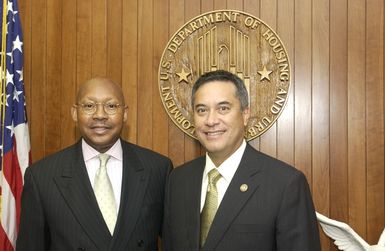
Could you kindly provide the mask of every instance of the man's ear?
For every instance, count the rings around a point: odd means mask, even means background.
[[[123,117],[123,121],[126,122],[128,117],[128,107],[125,107]]]
[[[77,111],[76,107],[72,106],[71,109],[71,115],[74,122],[77,122],[78,118],[77,120]]]
[[[246,108],[242,111],[242,114],[244,122],[244,126],[247,126],[249,118],[250,118],[250,108],[248,107]]]

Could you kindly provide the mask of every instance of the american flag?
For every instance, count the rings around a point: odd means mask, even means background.
[[[1,153],[0,179],[0,250],[7,251],[15,250],[20,212],[20,204],[24,173],[31,160],[30,155],[30,144],[28,127],[26,115],[25,99],[23,75],[23,41],[17,0],[1,0],[2,5],[1,12],[1,60],[0,64],[1,68],[0,77],[1,81],[0,118],[0,149]]]

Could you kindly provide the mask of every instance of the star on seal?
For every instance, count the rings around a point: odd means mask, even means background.
[[[186,72],[184,68],[182,68],[181,72],[178,73],[177,71],[176,74],[178,75],[179,79],[178,83],[182,82],[180,81],[186,81],[184,82],[189,83],[187,77],[188,79],[188,76],[192,73],[190,72]]]
[[[272,72],[273,71],[268,71],[266,68],[266,66],[264,66],[262,71],[258,71],[258,72],[261,76],[260,81],[263,81],[261,80],[266,79],[270,81],[269,73],[270,75]]]

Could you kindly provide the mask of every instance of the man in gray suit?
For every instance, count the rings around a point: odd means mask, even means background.
[[[249,108],[247,91],[242,80],[232,73],[220,70],[203,74],[196,82],[192,91],[192,104],[197,138],[207,151],[206,155],[176,168],[170,175],[166,193],[164,235],[164,246],[166,251],[211,251],[215,250],[220,251],[320,251],[320,245],[318,229],[313,203],[306,178],[300,171],[278,160],[257,151],[245,142],[243,134],[249,118]]]
[[[158,250],[157,244],[162,226],[164,189],[168,175],[173,166],[169,159],[150,150],[129,143],[119,138],[127,116],[127,108],[121,88],[109,79],[103,78],[96,78],[88,81],[80,86],[76,101],[71,110],[73,119],[76,123],[82,138],[79,142],[28,167],[25,176],[25,182],[22,199],[20,230],[16,247],[17,251],[72,250],[114,250],[143,250],[154,251]]]

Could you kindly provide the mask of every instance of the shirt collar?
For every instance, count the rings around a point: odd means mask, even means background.
[[[243,141],[239,148],[217,168],[209,156],[207,152],[206,155],[206,163],[204,172],[203,177],[206,177],[209,171],[216,167],[218,171],[227,182],[231,181],[239,165],[246,147],[246,142],[244,139]]]
[[[96,157],[101,153],[99,152],[88,144],[83,138],[82,140],[82,148],[84,161],[87,162],[87,161]],[[123,157],[122,158],[123,153],[120,139],[118,139],[112,147],[106,152],[105,153],[116,159],[120,161],[122,161]]]

